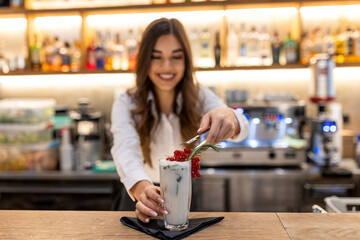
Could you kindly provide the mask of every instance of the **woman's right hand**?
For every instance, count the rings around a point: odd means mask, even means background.
[[[164,202],[163,198],[160,194],[160,188],[155,186],[147,181],[141,181],[136,183],[132,189],[133,194],[138,201],[136,205],[136,209],[135,212],[138,219],[144,223],[148,223],[151,217],[156,217],[160,214],[164,215],[168,214],[167,210],[159,205]]]

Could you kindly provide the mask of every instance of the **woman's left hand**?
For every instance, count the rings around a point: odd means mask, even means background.
[[[233,111],[229,108],[219,108],[211,111],[205,114],[202,119],[198,133],[199,134],[205,133],[209,128],[207,139],[206,137],[206,142],[211,143],[218,143],[222,141],[235,136],[240,133],[240,127],[239,122]]]

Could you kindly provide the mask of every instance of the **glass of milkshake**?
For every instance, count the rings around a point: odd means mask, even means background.
[[[189,221],[188,218],[190,208],[191,200],[191,161],[185,161],[181,162],[177,161],[170,161],[165,159],[159,159],[160,177],[160,186],[164,202],[163,206],[168,210],[168,214],[164,216],[164,224],[166,229],[173,231],[178,231],[183,230],[188,228]]]

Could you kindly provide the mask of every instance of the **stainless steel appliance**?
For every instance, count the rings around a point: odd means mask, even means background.
[[[101,159],[103,136],[103,124],[102,113],[89,108],[89,99],[83,98],[78,100],[78,104],[79,108],[75,110],[70,112],[70,116],[74,124],[75,150],[75,154],[76,170],[82,170],[91,168],[97,160]]]
[[[267,168],[250,168],[240,167],[222,168],[224,167],[208,168],[202,167],[201,172],[202,177],[193,181],[194,192],[198,195],[195,199],[196,211],[246,211],[271,212],[275,211],[280,212],[284,212],[299,211],[302,199],[302,171],[298,168],[279,168],[275,167]]]
[[[250,131],[248,137],[243,141],[239,143],[233,143],[229,141],[225,141],[220,144],[222,148],[220,155],[213,151],[207,151],[203,153],[202,166],[218,166],[219,164],[225,166],[298,166],[306,160],[306,142],[302,137],[302,126],[305,120],[305,105],[303,101],[289,100],[271,100],[267,97],[260,101],[256,101],[247,104],[240,108],[236,108],[237,111],[241,111],[249,119],[250,127]]]
[[[327,168],[334,165],[338,165],[342,156],[342,144],[341,135],[342,121],[341,106],[337,108],[339,109],[337,114],[331,114],[332,102],[335,97],[335,91],[333,79],[333,70],[335,66],[335,63],[332,57],[327,54],[316,54],[310,61],[310,68],[312,73],[310,95],[310,100],[318,106],[318,115],[310,120],[311,127],[310,131],[311,134],[309,148],[307,152],[307,156],[308,160],[320,166]]]
[[[303,101],[298,101],[291,97],[285,96],[277,96],[268,94],[259,99],[254,100],[236,109],[241,111],[248,117],[250,124],[250,134],[242,143],[221,142],[222,148],[219,153],[209,150],[202,153],[201,170],[202,177],[194,182],[194,190],[200,194],[197,200],[198,211],[299,211],[302,195],[302,171],[301,166],[306,159],[306,143],[302,136],[302,125],[305,119],[305,105]]]
[[[336,165],[340,162],[341,158],[339,149],[335,143],[334,139],[338,130],[336,122],[330,118],[325,114],[325,106],[320,104],[319,111],[319,116],[311,120],[311,133],[309,149],[307,155],[308,159],[320,166],[328,167],[332,165]]]

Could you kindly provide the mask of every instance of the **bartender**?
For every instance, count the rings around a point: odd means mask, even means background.
[[[190,45],[183,26],[178,20],[162,18],[152,22],[144,31],[137,58],[136,75],[136,86],[118,97],[113,104],[112,113],[112,125],[111,129],[114,139],[114,144],[111,151],[119,176],[126,189],[121,194],[119,210],[135,210],[137,218],[143,222],[148,222],[151,217],[167,214],[167,210],[159,205],[164,201],[160,194],[159,181],[159,159],[172,154],[175,150],[180,148],[180,144],[196,135],[208,131],[207,142],[212,143],[217,143],[227,139],[234,141],[240,141],[247,137],[249,126],[247,119],[241,114],[227,107],[215,94],[205,87],[198,84],[194,78],[194,71]]]

